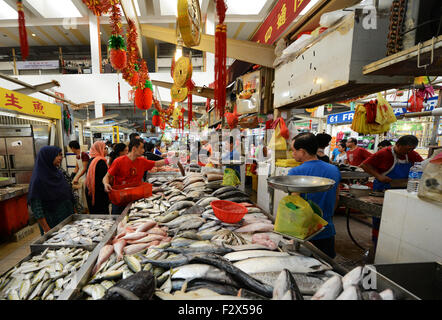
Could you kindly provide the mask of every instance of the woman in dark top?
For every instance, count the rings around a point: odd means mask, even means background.
[[[318,160],[321,160],[325,162],[330,163],[330,159],[326,154],[325,156],[324,150],[329,144],[332,138],[330,135],[324,133],[320,133],[316,135],[316,136],[318,143],[318,147],[317,156]]]
[[[113,146],[113,151],[110,153],[109,158],[109,167],[111,166],[114,160],[120,156],[125,155],[128,153],[128,146],[124,143],[118,143]]]
[[[29,186],[29,192],[27,198],[28,203],[31,209],[33,217],[38,221],[40,230],[42,235],[74,213],[72,191],[70,186],[59,169],[63,156],[60,148],[53,146],[45,146],[39,151]]]
[[[102,181],[108,170],[108,167],[106,162],[107,150],[106,144],[102,141],[97,141],[92,146],[90,150],[90,160],[87,167],[86,186],[86,195],[88,207],[91,214],[109,214],[109,199],[108,194],[104,190],[104,186]]]

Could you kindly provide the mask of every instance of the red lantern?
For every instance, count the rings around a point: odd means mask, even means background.
[[[144,109],[146,110],[151,108],[153,100],[153,93],[151,89],[147,87],[143,89],[144,97]]]
[[[142,88],[137,88],[135,92],[134,102],[137,107],[138,108],[143,110],[145,105],[145,96]]]
[[[127,58],[126,51],[122,49],[111,49],[110,52],[110,57],[111,65],[117,70],[121,70],[125,68],[127,64]]]
[[[153,110],[152,125],[156,127],[160,126],[161,122],[160,115],[159,117],[159,112],[155,109]]]

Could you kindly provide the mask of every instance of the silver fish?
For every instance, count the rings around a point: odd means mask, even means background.
[[[313,296],[310,300],[334,300],[338,297],[342,290],[342,282],[340,277],[338,276],[334,276],[330,278],[330,279],[323,283],[323,284]]]
[[[272,300],[304,300],[302,295],[292,274],[285,268],[280,274],[276,280],[273,287],[273,295]]]
[[[358,287],[353,285],[348,285],[344,291],[335,299],[338,300],[362,300],[361,294],[359,289]]]

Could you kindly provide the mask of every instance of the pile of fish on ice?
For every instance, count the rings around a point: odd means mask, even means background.
[[[17,300],[56,300],[75,276],[76,273],[87,260],[89,256],[90,252],[80,248],[62,248],[57,250],[51,250],[47,249],[31,258],[12,268],[0,278],[0,299]]]
[[[352,286],[336,289],[338,279],[344,283],[345,279],[333,272],[331,266],[313,257],[294,252],[282,252],[279,246],[288,240],[273,232],[273,222],[252,203],[247,195],[234,187],[221,185],[222,176],[208,180],[208,176],[200,173],[192,173],[185,177],[174,178],[158,177],[147,180],[156,187],[154,196],[133,203],[127,216],[119,223],[115,237],[101,249],[89,281],[82,289],[82,299],[127,299],[131,300],[146,299],[232,299],[352,299],[354,290],[359,283],[350,276]],[[224,223],[215,216],[210,203],[219,199],[240,203],[248,207],[248,214],[237,224]],[[363,297],[373,299],[386,296],[370,294]]]
[[[58,231],[53,233],[50,238],[46,240],[43,244],[62,245],[92,245],[101,242],[105,235],[111,228],[115,222],[113,219],[83,219],[72,222],[74,223],[66,225]]]

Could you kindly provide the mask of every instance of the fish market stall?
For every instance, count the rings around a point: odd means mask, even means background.
[[[345,293],[341,298],[352,297],[360,292],[353,287],[360,282],[362,272],[360,267],[349,276],[342,278],[348,270],[341,268],[307,241],[294,241],[288,237],[274,232],[273,218],[249,200],[247,195],[235,187],[210,184],[202,173],[191,173],[186,176],[164,181],[162,176],[150,182],[158,185],[158,190],[150,197],[128,204],[118,224],[108,239],[95,248],[94,255],[82,269],[76,287],[72,287],[65,299],[145,300],[149,299],[162,300],[176,299],[185,300],[208,299],[237,300],[252,299],[256,300],[275,299],[334,299]],[[226,211],[220,211],[224,199],[231,207]],[[235,207],[246,209],[236,215]],[[368,293],[364,293],[368,300]]]

